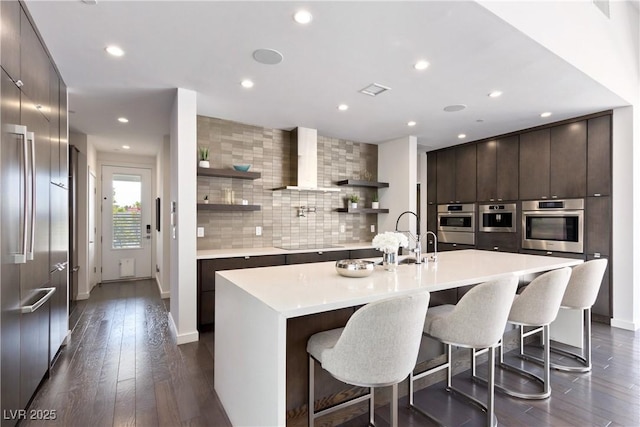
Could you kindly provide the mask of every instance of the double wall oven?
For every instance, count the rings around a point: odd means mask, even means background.
[[[522,202],[522,248],[563,252],[584,253],[584,199],[567,199],[565,200],[552,200],[526,201]]]
[[[438,227],[438,242],[449,243],[475,245],[475,218],[476,204],[454,204],[438,205],[437,219]]]

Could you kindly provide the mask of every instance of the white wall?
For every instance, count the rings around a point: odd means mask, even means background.
[[[405,211],[416,211],[417,158],[417,139],[414,135],[378,144],[378,179],[383,182],[389,182],[389,188],[383,188],[379,190],[380,203],[382,207],[389,208],[389,214],[378,214],[378,232],[394,231],[398,216]],[[406,214],[398,225],[401,230],[410,230],[415,236],[416,226],[415,216]]]
[[[575,2],[511,2],[477,1],[483,6],[627,101],[636,113],[634,118],[631,110],[617,109],[614,113],[613,144],[613,264],[613,314],[612,325],[635,330],[640,329],[640,306],[638,302],[640,291],[640,275],[633,267],[633,258],[637,259],[640,251],[640,129],[638,112],[640,108],[640,12],[627,1],[610,1],[610,19],[606,18],[590,1]],[[624,224],[625,233],[618,229]]]
[[[169,322],[178,344],[181,344],[198,340],[197,321],[197,296],[196,257],[197,253],[196,236],[196,180],[197,124],[196,95],[194,91],[178,88],[171,113],[170,135],[171,179],[170,202],[175,202],[176,206],[173,225],[169,231],[171,235],[170,249],[171,255],[170,278],[170,290],[171,298]]]

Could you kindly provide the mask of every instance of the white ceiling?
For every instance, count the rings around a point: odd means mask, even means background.
[[[198,114],[272,128],[289,129],[298,126],[316,128],[320,134],[362,142],[376,143],[408,135],[417,135],[419,145],[432,149],[459,143],[458,133],[465,133],[470,141],[625,105],[625,101],[473,2],[326,2],[100,1],[94,6],[78,1],[25,1],[69,89],[70,128],[91,135],[99,150],[113,151],[128,143],[132,154],[155,154],[169,127],[169,115],[176,86],[192,90],[198,93]],[[257,48],[277,49],[285,58],[279,65],[263,65],[253,60],[252,53]],[[374,81],[392,89],[375,98],[357,92]],[[293,21],[292,14],[303,7],[313,14],[313,22],[305,27]],[[107,44],[118,44],[127,54],[117,59],[103,52]],[[445,105],[464,103],[469,108],[455,114],[442,111]],[[431,65],[426,71],[416,71],[412,65],[419,59],[427,59]],[[247,77],[256,84],[248,90],[238,84]],[[505,93],[497,99],[487,97],[488,92],[498,89]],[[349,110],[341,113],[336,107],[341,103],[349,104]],[[129,117],[129,124],[120,124],[115,120],[121,116]],[[547,120],[539,116],[542,111],[554,112]],[[412,129],[406,125],[411,119],[418,123]]]

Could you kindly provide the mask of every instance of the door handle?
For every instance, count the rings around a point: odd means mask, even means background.
[[[28,192],[27,188],[28,174],[28,161],[27,132],[27,126],[8,124],[5,127],[5,131],[10,134],[20,135],[23,139],[23,178],[24,182],[23,193],[23,202],[22,235],[22,245],[21,250],[18,254],[13,254],[13,263],[18,264],[26,263],[27,256],[28,234],[27,236],[28,224],[27,218],[28,214]]]
[[[33,305],[24,306],[20,309],[22,314],[33,313],[48,301],[56,290],[56,287],[42,288],[38,290],[47,292],[37,301]]]
[[[31,210],[30,233],[30,246],[27,252],[27,260],[34,260],[35,233],[36,207],[36,182],[35,159],[35,132],[27,132],[27,140],[31,140]]]

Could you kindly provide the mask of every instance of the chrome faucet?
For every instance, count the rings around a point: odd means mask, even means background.
[[[437,236],[434,232],[430,231],[428,231],[424,234],[426,235],[430,235],[429,234],[433,235],[434,241],[434,253],[431,258],[433,262],[436,262],[437,260],[437,244],[438,244],[437,240]],[[428,246],[428,241],[427,244]]]
[[[415,264],[422,264],[421,247],[420,222],[420,218],[415,212],[411,211],[406,211],[401,213],[398,218],[396,224],[395,231],[398,232],[407,233],[416,243],[416,247],[412,251],[415,257]],[[416,218],[416,233],[415,237],[410,231],[402,231],[398,230],[399,221],[404,214],[413,214]]]

